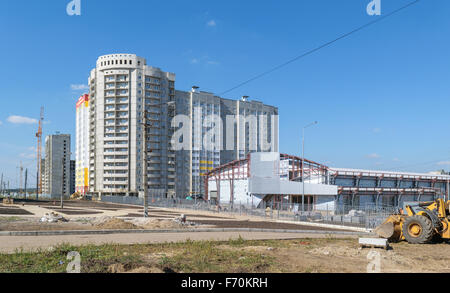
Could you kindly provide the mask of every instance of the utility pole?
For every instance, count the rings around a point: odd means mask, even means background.
[[[147,116],[148,112],[144,109],[143,118],[143,122],[142,124],[144,128],[143,141],[143,149],[144,147],[143,154],[143,173],[142,184],[144,184],[144,218],[148,218],[148,158],[147,137],[147,130],[149,125],[147,123]]]
[[[28,169],[26,169],[25,172],[25,178],[24,191],[25,199],[27,199],[27,181]]]
[[[0,187],[0,195],[3,195],[4,191],[3,186],[4,188],[3,181],[3,173],[1,174]]]
[[[62,162],[61,179],[61,184],[62,182],[61,189],[61,199],[60,197],[61,204],[60,202],[61,206],[61,209],[65,208],[64,207],[63,203],[64,187],[64,164],[65,162],[64,157],[63,155]]]
[[[318,122],[316,121],[314,122],[309,124],[303,127],[302,132],[302,167],[301,171],[302,185],[302,212],[305,212],[305,206],[304,208],[305,200],[305,190],[304,192],[305,187],[304,180],[305,182],[304,173],[304,147],[305,137],[304,133],[306,128],[317,124]]]
[[[148,216],[148,153],[149,153],[147,145],[147,131],[148,129],[151,125],[147,123],[147,115],[149,115],[149,112],[145,109],[145,105],[144,107],[143,114],[143,122],[141,122],[141,126],[142,124],[144,129],[143,140],[143,161],[142,184],[144,184],[144,217],[147,218]],[[161,106],[165,104],[170,105],[175,103],[173,101],[169,101],[169,102],[152,105],[149,106]],[[153,200],[153,196],[152,194],[152,198]]]
[[[20,163],[20,168],[19,166],[20,170],[19,168],[20,172],[20,175],[19,190],[18,189],[19,197],[20,197],[23,192],[23,166],[21,161]]]

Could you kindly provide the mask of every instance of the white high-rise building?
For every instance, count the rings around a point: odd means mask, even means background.
[[[175,185],[175,153],[171,150],[170,141],[173,132],[169,122],[174,114],[169,102],[174,101],[174,92],[175,75],[147,65],[146,60],[133,54],[114,54],[98,57],[96,68],[92,70],[89,79],[90,94],[89,163],[89,191],[98,195],[128,195],[133,196],[142,195],[143,187],[142,177],[143,171],[143,133],[144,127],[142,123],[146,122],[148,126],[147,138],[148,156],[147,165],[149,193],[158,196],[174,195]],[[143,119],[145,110],[148,111],[147,119]]]
[[[89,190],[89,95],[86,94],[81,96],[78,100],[76,104],[76,163],[75,170],[76,168],[75,188],[76,192],[85,195]]]

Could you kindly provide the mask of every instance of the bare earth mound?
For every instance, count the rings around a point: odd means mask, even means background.
[[[138,227],[132,223],[124,221],[124,220],[116,218],[100,218],[98,222],[94,223],[94,224],[97,228],[104,229],[137,229],[140,227]]]
[[[177,229],[184,228],[185,226],[173,220],[158,219],[148,218],[136,218],[130,221],[130,222],[137,226],[138,226],[144,229],[150,229],[148,230],[157,229]]]

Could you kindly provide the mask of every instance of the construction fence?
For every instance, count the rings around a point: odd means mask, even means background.
[[[374,229],[384,221],[391,214],[398,212],[394,207],[374,206],[369,205],[363,208],[355,209],[350,206],[343,205],[337,206],[333,204],[323,207],[319,210],[312,205],[305,204],[303,208],[298,205],[284,203],[272,204],[268,205],[264,204],[257,208],[243,203],[225,204],[217,205],[209,201],[199,200],[190,200],[177,198],[149,197],[148,204],[151,207],[167,208],[184,210],[185,209],[192,210],[207,211],[222,214],[248,216],[264,219],[300,222],[306,222],[326,224],[331,224],[370,229]],[[101,201],[121,204],[138,205],[143,206],[144,200],[138,197],[102,196]]]

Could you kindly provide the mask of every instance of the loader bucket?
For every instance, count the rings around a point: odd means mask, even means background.
[[[388,217],[382,224],[375,229],[375,232],[379,237],[388,239],[392,242],[396,242],[401,240],[401,217],[397,215],[393,215],[389,217]]]

